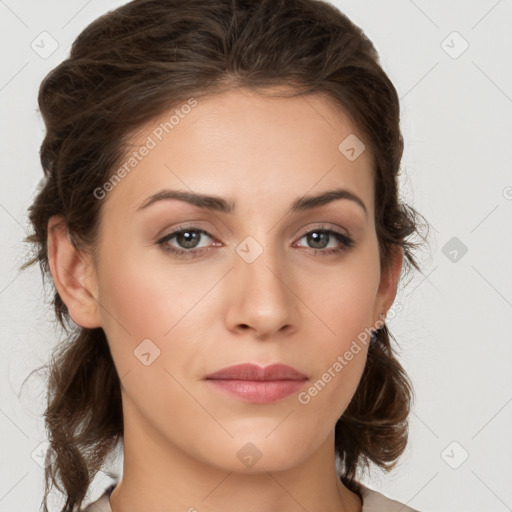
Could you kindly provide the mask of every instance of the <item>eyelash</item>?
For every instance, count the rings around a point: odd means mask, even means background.
[[[206,235],[213,239],[213,237],[206,231],[199,228],[187,227],[174,231],[157,241],[157,243],[162,249],[165,252],[173,254],[177,256],[194,258],[209,250],[211,248],[189,249],[191,250],[179,249],[172,246],[168,245],[168,241],[170,240],[180,233],[189,232],[194,232]],[[318,251],[324,256],[338,254],[343,252],[353,247],[354,245],[354,240],[346,235],[330,229],[316,228],[303,234],[299,240],[312,233],[319,233],[331,235],[341,243],[340,247],[333,249],[313,249],[315,256]]]

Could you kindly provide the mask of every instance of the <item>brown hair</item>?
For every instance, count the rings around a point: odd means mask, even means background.
[[[93,192],[110,178],[126,153],[132,133],[168,109],[189,99],[241,87],[259,90],[288,85],[293,95],[324,92],[354,119],[375,159],[375,219],[382,269],[388,268],[393,248],[404,250],[404,272],[413,267],[420,270],[411,250],[417,245],[410,237],[419,233],[418,212],[398,199],[398,173],[404,145],[399,124],[399,100],[396,90],[379,63],[378,54],[362,30],[330,4],[316,0],[135,0],[98,18],[82,31],[72,45],[70,56],[50,72],[41,83],[38,100],[47,131],[39,152],[45,177],[29,212],[34,231],[26,240],[38,251],[22,268],[39,261],[43,277],[49,274],[47,247],[47,225],[51,215],[63,215],[74,244],[84,250],[94,250],[102,203]],[[55,349],[48,366],[48,401],[45,417],[50,446],[45,473],[44,512],[52,484],[65,493],[64,511],[78,511],[93,479],[124,435],[120,383],[103,329],[80,328],[73,323],[59,294],[54,289],[52,306],[68,338]],[[355,472],[373,463],[388,471],[407,446],[408,418],[413,398],[413,387],[392,349],[386,324],[375,335],[361,381],[348,408],[336,424],[336,445],[342,483],[355,492],[360,491]]]

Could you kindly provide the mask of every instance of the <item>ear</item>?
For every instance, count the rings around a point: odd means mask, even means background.
[[[70,238],[64,218],[60,215],[51,217],[48,223],[47,247],[49,264],[56,290],[67,307],[72,320],[81,327],[90,328],[102,327],[99,312],[99,304],[97,300],[97,285],[96,274],[91,257],[77,249]]]
[[[374,311],[373,326],[382,315],[385,315],[392,305],[395,299],[403,261],[403,250],[401,246],[395,245],[392,249],[390,262],[386,269],[381,273],[381,278],[376,298]]]

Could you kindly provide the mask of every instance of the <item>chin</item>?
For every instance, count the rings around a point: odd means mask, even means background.
[[[202,457],[205,462],[222,470],[244,474],[255,474],[269,472],[284,471],[294,467],[306,459],[318,446],[312,444],[314,440],[302,439],[298,431],[296,436],[289,430],[278,433],[279,427],[275,428],[280,422],[273,420],[271,428],[255,431],[253,436],[251,430],[247,430],[244,435],[236,436],[223,442],[214,443],[215,449],[210,449],[207,458],[203,452]]]

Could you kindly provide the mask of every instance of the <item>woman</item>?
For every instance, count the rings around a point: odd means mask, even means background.
[[[392,348],[385,318],[391,312],[402,271],[417,266],[410,237],[418,231],[417,212],[399,201],[397,178],[403,147],[396,90],[380,66],[375,48],[362,31],[331,5],[313,0],[135,0],[97,19],[78,36],[67,59],[49,73],[40,86],[39,104],[47,129],[40,153],[45,179],[30,210],[36,258],[55,286],[54,309],[69,338],[52,359],[46,420],[49,436],[44,507],[52,484],[65,492],[64,510],[127,512],[146,510],[232,511],[315,510],[348,512],[414,510],[358,483],[359,474],[372,463],[390,471],[405,448],[413,389]],[[83,505],[92,480],[120,444],[123,449],[123,476],[93,504]]]

